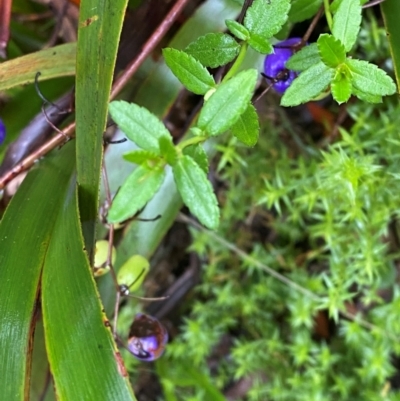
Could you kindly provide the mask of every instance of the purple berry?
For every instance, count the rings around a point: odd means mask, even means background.
[[[135,317],[130,329],[128,343],[127,347],[134,357],[142,361],[152,361],[157,359],[163,354],[168,338],[168,334],[166,328],[155,318],[144,314],[139,313]]]
[[[6,128],[2,120],[0,118],[0,145],[4,142],[6,135]]]
[[[269,82],[272,83],[274,88],[278,93],[283,94],[297,76],[296,72],[286,69],[285,65],[288,60],[294,53],[293,46],[301,42],[301,38],[290,38],[274,45],[274,53],[267,55],[264,62],[264,72]]]

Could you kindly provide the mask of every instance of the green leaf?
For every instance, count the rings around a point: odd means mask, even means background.
[[[27,398],[23,395],[29,392],[29,367],[31,355],[30,340],[33,333],[35,306],[37,301],[40,277],[43,264],[56,219],[65,196],[74,166],[74,155],[72,143],[66,145],[60,152],[56,152],[29,173],[12,199],[0,223],[0,349],[1,371],[0,378],[1,398],[8,401],[21,401]]]
[[[219,222],[219,209],[217,204],[217,200],[207,176],[201,168],[190,156],[184,155],[176,164],[173,168],[174,178],[179,192],[184,202],[189,209],[199,220],[202,224],[211,229],[217,229]]]
[[[75,75],[76,53],[76,43],[68,43],[42,50],[4,62],[0,63],[0,92],[19,85],[23,85],[33,83],[36,74],[39,70],[41,72],[40,81],[63,76]]]
[[[394,94],[396,91],[396,86],[392,78],[387,75],[386,72],[379,68],[375,65],[363,60],[347,59],[346,64],[349,68],[352,74],[352,85],[357,89],[363,92],[373,95],[382,96]]]
[[[163,49],[163,55],[166,63],[173,73],[188,90],[199,95],[204,95],[211,89],[215,87],[215,82],[212,76],[202,64],[192,56],[182,51],[170,48]]]
[[[340,64],[344,62],[346,58],[346,53],[344,47],[340,41],[336,39],[331,35],[327,34],[322,34],[318,39],[317,44],[320,56],[323,62],[329,67],[336,68]]]
[[[398,87],[400,86],[400,26],[399,22],[400,8],[400,2],[396,0],[385,0],[381,5],[381,9],[387,33],[387,40],[389,41],[390,49],[394,67],[394,71]]]
[[[250,32],[243,25],[236,21],[232,20],[226,20],[225,23],[229,31],[240,40],[247,40],[250,36]]]
[[[109,111],[112,118],[129,139],[145,150],[146,150],[159,154],[160,152],[158,139],[163,136],[171,137],[170,133],[158,118],[146,109],[139,106],[133,103],[128,103],[124,101],[113,101],[109,107]]]
[[[162,155],[167,162],[171,166],[175,164],[177,157],[177,152],[175,147],[170,137],[164,137],[166,136],[159,138],[159,142],[161,157]]]
[[[293,82],[284,94],[281,100],[281,106],[295,106],[313,99],[322,93],[330,84],[333,78],[335,71],[334,69],[327,67],[322,61],[317,64],[302,72]]]
[[[79,220],[76,184],[75,179],[72,179],[60,211],[54,223],[54,231],[49,244],[42,274],[42,307],[47,351],[58,400],[62,401],[77,400],[94,400],[103,401],[135,400],[124,366],[112,336],[108,321],[102,310],[92,271],[85,250]],[[101,367],[101,375],[92,374]]]
[[[236,40],[229,35],[221,33],[210,33],[200,37],[185,48],[185,52],[193,57],[200,62],[203,66],[215,68],[226,64],[233,60],[239,53],[240,47]]]
[[[299,51],[292,56],[284,65],[289,69],[295,71],[303,71],[320,62],[321,60],[318,49],[317,43],[313,43],[304,47]]]
[[[188,146],[183,149],[183,154],[190,156],[200,167],[207,175],[209,168],[209,163],[207,154],[201,144],[197,144],[197,145]]]
[[[217,89],[208,100],[203,107],[200,113],[198,123],[199,128],[212,136],[220,134],[224,132],[232,126],[246,109],[254,91],[258,75],[256,70],[252,69],[241,72],[226,82],[221,83]]]
[[[312,17],[317,12],[321,5],[323,0],[293,0],[289,14],[289,18],[290,22],[294,23],[303,21]]]
[[[332,35],[337,39],[343,44],[346,52],[350,51],[356,41],[358,33],[360,28],[361,20],[361,13],[362,9],[360,4],[360,0],[342,0],[333,18]]]
[[[103,152],[103,134],[106,128],[108,105],[120,35],[128,0],[102,0],[100,8],[98,0],[86,0],[80,5],[77,54],[76,59],[76,78],[75,99],[76,121],[76,148],[77,176],[80,212],[86,249],[91,260],[93,256],[95,240],[95,227],[98,217],[98,209],[101,168]]]
[[[250,38],[248,39],[248,43],[253,49],[262,54],[269,54],[273,52],[273,47],[269,41],[269,40],[265,39],[263,36],[251,33],[250,34]]]
[[[375,104],[378,103],[382,103],[382,97],[378,95],[374,95],[370,94],[358,89],[353,86],[352,89],[352,93],[361,100],[363,100],[363,101]]]
[[[252,5],[247,11],[244,21],[244,25],[249,31],[251,35],[266,40],[270,38],[280,31],[287,19],[290,6],[290,0],[272,0],[268,1],[264,0],[255,0]]]
[[[147,274],[150,269],[150,265],[147,259],[140,255],[134,255],[126,261],[121,267],[118,272],[117,277],[117,281],[119,285],[125,285],[129,287],[129,292],[134,292],[140,288]]]
[[[246,110],[240,117],[237,121],[231,128],[233,135],[243,143],[248,146],[253,146],[257,143],[260,129],[258,116],[255,107],[251,104],[249,104]]]
[[[155,162],[159,159],[160,155],[154,152],[143,150],[133,150],[135,151],[126,152],[123,156],[124,159],[132,163],[139,165],[144,164],[150,161],[151,162]]]
[[[348,70],[344,64],[344,68],[339,68],[336,73],[331,85],[331,90],[333,98],[340,104],[348,101],[351,95],[352,91],[351,75]]]
[[[110,223],[115,223],[124,221],[133,216],[144,207],[157,191],[161,185],[165,176],[165,172],[163,168],[154,168],[150,170],[143,166],[138,166],[124,183],[113,200],[112,205],[109,211],[107,218]]]

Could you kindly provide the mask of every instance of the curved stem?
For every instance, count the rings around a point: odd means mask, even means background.
[[[224,82],[228,80],[233,76],[236,74],[242,63],[246,54],[248,46],[247,42],[244,42],[241,47],[239,54],[234,63],[223,79],[222,82]]]

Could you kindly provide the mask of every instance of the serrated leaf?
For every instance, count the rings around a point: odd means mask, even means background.
[[[164,137],[160,137],[159,140],[160,150],[161,154],[167,162],[171,166],[175,164],[177,158],[177,154],[176,149],[170,138]]]
[[[269,54],[273,52],[273,47],[269,41],[269,40],[262,36],[256,34],[250,33],[250,37],[248,40],[249,45],[255,50],[260,53],[263,54]]]
[[[257,142],[260,128],[259,123],[258,115],[255,108],[252,104],[249,104],[246,110],[240,117],[236,123],[230,128],[234,136],[243,143],[248,146],[254,146]]]
[[[343,44],[346,52],[350,51],[356,41],[358,33],[360,28],[361,20],[361,13],[362,9],[359,0],[343,0],[340,4],[333,18],[332,35],[337,39]]]
[[[374,95],[367,93],[352,86],[352,93],[358,98],[366,102],[375,104],[380,103],[382,103],[382,97],[378,95]]]
[[[154,152],[143,150],[133,150],[135,151],[126,152],[123,156],[124,159],[132,163],[139,165],[143,164],[149,161],[154,161],[158,159],[159,159],[159,154],[158,154]]]
[[[184,202],[192,213],[197,217],[202,224],[211,229],[217,229],[219,222],[219,210],[216,197],[213,191],[211,184],[203,170],[200,167],[190,156],[185,155],[180,158],[173,168],[173,174],[179,192]]]
[[[387,75],[386,72],[379,68],[375,65],[363,60],[347,59],[346,64],[349,68],[352,74],[352,85],[357,89],[365,93],[380,96],[390,95],[396,92],[396,86],[392,78]]]
[[[340,104],[348,101],[351,95],[352,89],[351,79],[347,76],[339,73],[337,73],[333,80],[331,84],[331,90],[333,98]]]
[[[317,43],[313,43],[304,47],[296,53],[287,61],[285,65],[288,69],[299,72],[303,71],[320,62],[321,60],[318,49]]]
[[[281,100],[281,106],[295,106],[313,99],[322,93],[330,84],[334,76],[335,70],[327,66],[322,61],[317,64],[302,72],[293,82],[284,94]]]
[[[200,37],[185,48],[185,52],[193,57],[200,62],[203,66],[215,68],[226,64],[233,60],[238,55],[240,50],[240,46],[234,38],[227,34],[221,33],[210,33]]]
[[[255,0],[250,8],[248,8],[244,21],[244,25],[253,36],[267,39],[270,38],[280,31],[287,19],[290,6],[290,0],[272,0],[268,1],[264,0]]]
[[[216,85],[214,79],[204,66],[192,56],[180,50],[169,48],[167,48],[163,50],[163,55],[166,63],[172,72],[187,89],[192,92],[199,95],[204,95]]]
[[[128,138],[143,149],[159,154],[159,146],[158,139],[163,136],[171,137],[170,133],[159,119],[146,109],[139,106],[133,103],[128,103],[124,101],[113,101],[109,106],[109,111],[112,118]]]
[[[200,167],[207,175],[209,168],[209,166],[208,157],[202,145],[198,144],[196,145],[189,146],[183,149],[183,154],[190,156]]]
[[[340,41],[336,39],[331,35],[327,34],[322,34],[318,39],[317,44],[320,56],[322,60],[326,65],[330,67],[335,68],[340,64],[344,62],[346,58],[346,53],[344,47]]]
[[[310,18],[315,15],[322,3],[322,0],[293,0],[289,14],[289,18],[290,22],[294,23],[303,21]]]
[[[226,20],[225,23],[229,31],[240,40],[247,40],[250,36],[250,32],[243,25],[236,21],[232,20]]]
[[[107,218],[110,223],[115,223],[123,221],[135,215],[140,210],[141,210],[157,191],[161,185],[165,176],[164,168],[154,168],[150,170],[143,166],[138,166],[124,183],[113,200],[112,205],[109,211]]]
[[[210,135],[214,136],[223,133],[232,126],[246,109],[254,91],[258,74],[256,70],[252,69],[241,72],[226,82],[221,83],[217,89],[208,100],[203,107],[200,113],[198,123],[198,127]]]

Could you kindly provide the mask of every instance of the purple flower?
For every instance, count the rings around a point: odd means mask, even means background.
[[[157,359],[163,354],[168,338],[168,333],[164,326],[155,318],[151,316],[139,313],[135,317],[130,329],[127,347],[134,357],[142,361],[152,361]]]
[[[274,45],[274,53],[267,55],[264,62],[264,72],[269,82],[272,83],[274,88],[278,93],[283,94],[297,76],[296,72],[286,69],[285,65],[288,60],[294,53],[293,46],[301,42],[301,38],[290,38]]]
[[[0,118],[0,145],[4,142],[6,135],[6,128],[2,120]]]

